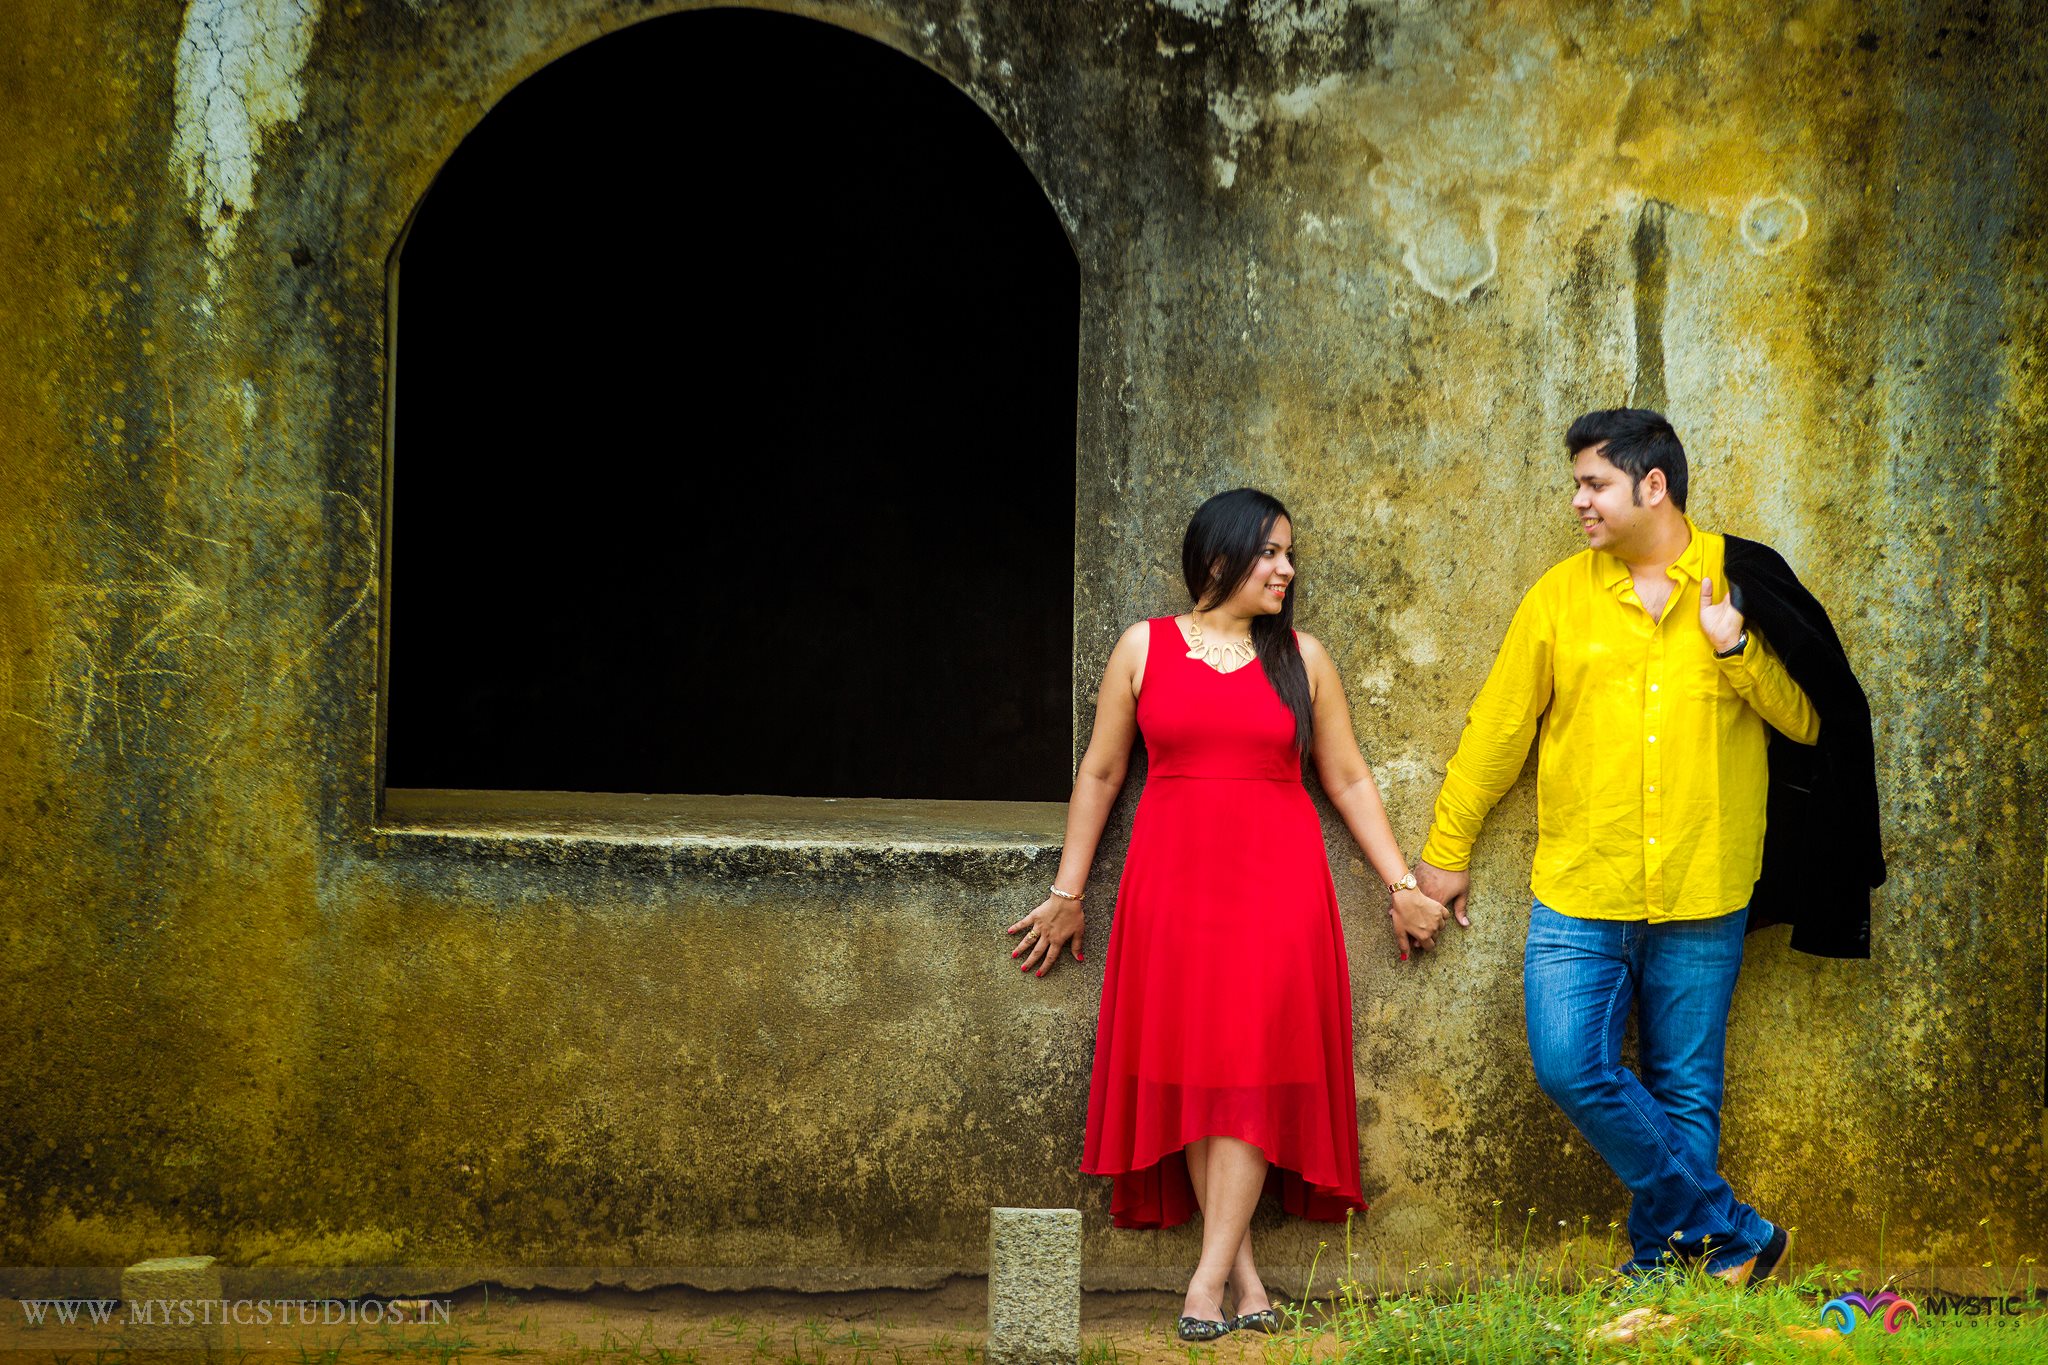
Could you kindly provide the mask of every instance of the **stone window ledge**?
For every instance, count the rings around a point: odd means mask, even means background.
[[[389,789],[371,839],[380,852],[446,857],[483,857],[583,865],[646,865],[652,870],[738,875],[783,872],[858,871],[1014,875],[1041,860],[1057,860],[1064,836],[1065,803],[631,794],[421,789]]]

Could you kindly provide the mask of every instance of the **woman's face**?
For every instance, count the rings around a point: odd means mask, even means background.
[[[1267,532],[1267,538],[1246,579],[1223,605],[1230,612],[1247,616],[1278,614],[1285,608],[1285,593],[1295,574],[1291,557],[1292,539],[1289,519],[1278,516]]]

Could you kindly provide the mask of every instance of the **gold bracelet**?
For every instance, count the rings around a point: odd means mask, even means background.
[[[1085,890],[1078,894],[1064,891],[1056,886],[1049,887],[1052,896],[1067,900],[1078,902],[1085,898]]]

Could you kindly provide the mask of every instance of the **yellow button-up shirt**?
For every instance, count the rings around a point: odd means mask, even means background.
[[[1549,569],[1521,601],[1447,771],[1422,857],[1445,870],[1465,869],[1484,818],[1517,777],[1540,726],[1537,786],[1539,836],[1531,884],[1536,897],[1559,912],[1587,918],[1663,921],[1714,917],[1746,905],[1761,867],[1768,779],[1766,722],[1801,744],[1817,742],[1820,721],[1811,703],[1753,627],[1744,654],[1720,661],[1699,622],[1700,583],[1710,576],[1717,600],[1726,595],[1723,536],[1700,531],[1688,518],[1691,542],[1668,573],[1674,584],[1660,618],[1653,621],[1637,595],[1625,562],[1590,548]]]

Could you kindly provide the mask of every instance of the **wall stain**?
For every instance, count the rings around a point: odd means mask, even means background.
[[[244,217],[255,208],[255,176],[264,143],[280,125],[298,120],[304,97],[302,77],[319,17],[319,0],[189,0],[178,50],[175,94],[176,130],[170,153],[171,170],[181,178],[192,210],[204,230],[208,251],[223,260],[233,249]]]
[[[1666,406],[1663,335],[1665,322],[1668,252],[1665,226],[1670,206],[1651,199],[1640,207],[1630,245],[1635,269],[1634,308],[1635,370],[1629,405],[1661,410]]]

